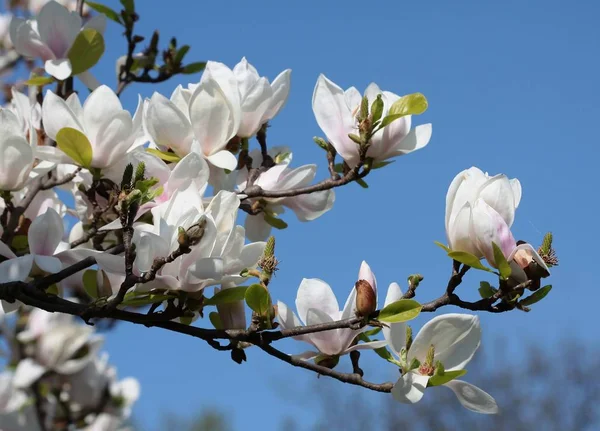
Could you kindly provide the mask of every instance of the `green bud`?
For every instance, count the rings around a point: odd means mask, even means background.
[[[141,181],[144,179],[145,169],[145,162],[141,162],[137,165],[136,169],[133,184],[138,183],[136,182]]]
[[[182,227],[178,227],[178,242],[179,246],[184,247],[188,247],[189,245],[189,239],[187,235],[186,230]]]
[[[121,190],[128,190],[130,189],[133,175],[133,166],[130,162],[125,168],[121,184]]]
[[[439,360],[435,362],[435,375],[442,376],[445,374],[445,368],[441,361],[440,362]]]
[[[551,249],[552,249],[553,235],[551,232],[547,232],[549,233],[546,233],[543,239],[542,244],[539,249],[541,253],[541,254],[545,255],[549,254]]]
[[[275,238],[274,236],[270,236],[267,241],[264,251],[263,256],[265,257],[269,257],[274,256],[275,244]]]
[[[362,145],[362,141],[360,137],[358,135],[354,134],[348,134],[348,137],[354,142],[359,145]]]
[[[408,325],[406,325],[406,350],[410,349],[411,346],[413,341],[412,334],[412,328]]]
[[[313,141],[321,148],[326,151],[328,150],[328,146],[327,142],[323,139],[315,136],[314,138],[313,136]]]
[[[371,108],[372,121],[375,122],[379,120],[382,117],[384,105],[381,94],[379,94],[374,102],[372,103]]]
[[[361,121],[367,118],[369,114],[369,102],[367,96],[364,96],[361,101],[360,114],[360,118],[357,120]]]
[[[424,278],[421,274],[412,274],[408,277],[408,281],[409,285],[412,289],[416,289]]]
[[[433,345],[430,345],[426,355],[425,365],[429,366],[433,366],[434,364],[435,349]]]

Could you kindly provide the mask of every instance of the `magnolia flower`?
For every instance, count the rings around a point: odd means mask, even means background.
[[[28,403],[28,398],[27,393],[16,387],[14,373],[10,371],[5,371],[0,374],[0,424],[2,424],[2,429],[11,430],[19,430],[36,431],[40,430],[35,408],[31,403]]]
[[[239,94],[239,102],[241,110],[241,122],[236,135],[243,138],[253,136],[260,128],[264,124],[276,116],[286,103],[290,89],[290,80],[291,70],[287,69],[279,74],[271,85],[266,77],[260,77],[256,69],[244,57],[232,70],[235,81],[231,79],[230,71],[225,65],[215,62],[209,62],[204,73],[210,75],[219,82],[221,86],[237,81],[237,90]],[[228,96],[232,94],[231,104],[238,102],[238,98],[234,95],[235,89],[232,88]]]
[[[12,112],[4,108],[0,108],[0,190],[7,191],[15,191],[21,189],[29,179],[29,176],[32,169],[35,157],[35,148],[37,144],[37,135],[32,128],[29,134],[29,142],[25,137],[20,119]]]
[[[17,338],[20,342],[25,343],[36,340],[49,330],[56,326],[67,325],[73,322],[73,318],[71,315],[60,313],[51,313],[38,308],[35,308],[31,310],[27,319],[27,324],[24,330],[21,331],[17,334]]]
[[[93,91],[88,97],[82,107],[77,94],[73,93],[66,101],[49,90],[46,94],[42,108],[43,121],[46,134],[55,141],[59,131],[63,128],[67,127],[76,129],[86,135],[92,147],[92,158],[91,167],[104,169],[120,161],[131,147],[138,143],[142,118],[142,103],[140,99],[133,119],[129,112],[123,108],[119,99],[109,87],[102,85]],[[73,160],[56,147],[44,146],[38,150],[43,158],[59,163],[74,163]]]
[[[10,108],[17,116],[21,124],[23,133],[27,134],[32,128],[37,129],[41,129],[41,118],[42,120],[41,106],[34,97],[28,96],[18,91],[14,86],[11,90],[12,99]]]
[[[304,325],[308,326],[318,324],[329,323],[354,317],[356,300],[356,290],[353,288],[345,304],[344,309],[340,311],[337,300],[330,286],[320,279],[303,279],[297,292],[296,307],[300,318],[282,302],[278,300],[277,307],[278,320],[283,330]],[[360,334],[362,330],[355,330],[348,328],[342,328],[307,334],[293,338],[312,344],[318,351],[308,351],[298,355],[304,359],[316,358],[320,354],[335,358],[355,350],[364,349],[375,349],[386,345],[387,341],[376,341],[360,344],[353,344],[356,337]]]
[[[311,221],[319,217],[332,208],[335,200],[335,193],[332,189],[308,194],[282,198],[261,198],[261,204],[263,211],[257,215],[247,215],[245,225],[247,238],[252,241],[265,240],[270,234],[272,227],[268,222],[266,218],[285,212],[285,207],[290,208],[301,222]],[[260,174],[253,184],[258,186],[267,191],[280,191],[308,186],[313,182],[316,174],[317,165],[306,165],[293,169],[288,166],[293,158],[287,147],[273,147],[268,150],[268,154],[275,161],[275,165]],[[248,170],[245,169],[228,174],[236,177],[224,179],[222,186],[233,179],[237,183],[235,187],[240,193],[244,191],[247,185]],[[263,160],[260,150],[256,149],[250,152],[253,168],[259,168]]]
[[[62,262],[54,255],[61,241],[64,231],[63,221],[57,212],[52,208],[48,208],[44,214],[39,216],[34,220],[29,228],[28,235],[28,241],[30,254],[33,258],[35,268],[47,273],[54,273],[59,272],[62,268]]]
[[[239,126],[239,107],[233,106],[228,100],[223,90],[214,79],[207,78],[202,80],[192,94],[183,95],[183,90],[179,86],[174,92],[170,100],[156,92],[146,104],[143,121],[146,132],[155,145],[162,149],[171,149],[178,155],[182,157],[192,152],[196,152],[206,158],[208,162],[217,167],[232,170],[237,166],[237,160],[234,155],[225,149],[226,144],[236,133]]]
[[[82,27],[82,19],[76,11],[71,11],[54,1],[50,1],[41,8],[36,19],[13,18],[10,25],[10,35],[16,51],[27,58],[40,58],[45,62],[44,66],[47,73],[59,80],[64,80],[72,75],[72,67],[67,55]],[[92,28],[103,34],[106,24],[106,17],[102,14],[98,14],[84,24],[83,28]],[[89,89],[97,87],[97,80],[87,71],[77,75]]]
[[[0,13],[0,48],[8,49],[12,49],[12,43],[10,37],[10,23],[13,18],[13,15],[9,13]]]
[[[358,134],[356,115],[361,103],[362,97],[356,88],[352,87],[345,91],[323,75],[319,75],[314,91],[312,105],[317,122],[333,146],[350,167],[354,167],[359,161],[359,146],[349,138],[347,134]],[[428,145],[432,133],[431,124],[420,125],[411,130],[411,116],[407,115],[396,120],[376,133],[371,139],[371,144],[367,152],[367,157],[373,158],[375,162],[381,162],[394,157],[404,155]],[[390,92],[380,90],[376,84],[372,83],[367,88],[364,95],[368,98],[370,105],[380,94],[384,105],[382,118],[385,117],[390,107],[400,96]]]
[[[481,334],[478,317],[464,314],[444,314],[436,317],[425,324],[412,342],[406,339],[407,325],[403,323],[392,323],[382,329],[390,348],[400,361],[402,361],[402,351],[406,350],[406,364],[403,364],[403,374],[392,389],[392,394],[395,399],[403,403],[417,403],[423,396],[425,390],[439,363],[443,365],[445,372],[462,370],[472,358],[480,344]],[[498,407],[494,399],[487,393],[475,386],[463,381],[455,379],[443,384],[454,392],[459,401],[465,408],[479,413],[494,414],[498,412]],[[400,299],[403,295],[397,283],[392,283],[388,290],[385,303],[387,305]],[[408,369],[415,361],[419,361],[417,368]]]
[[[20,361],[15,372],[15,385],[26,389],[48,371],[68,375],[80,371],[93,360],[103,342],[103,337],[93,334],[93,328],[86,326],[69,323],[67,324],[58,324],[45,332],[37,339],[33,356]]]
[[[491,248],[491,241],[487,242],[481,237],[479,242],[475,237],[472,226],[493,219],[494,225],[502,220],[508,229],[512,226],[516,210],[521,198],[521,183],[516,179],[509,180],[505,175],[501,174],[490,177],[474,166],[456,175],[449,188],[446,197],[446,230],[449,246],[454,251],[464,251],[479,257],[486,255],[480,247],[481,243],[485,243],[486,247]],[[494,234],[498,244],[509,241],[510,230]],[[482,233],[486,228],[482,225],[478,230]],[[477,214],[472,210],[477,206]],[[478,200],[482,201],[476,205]]]

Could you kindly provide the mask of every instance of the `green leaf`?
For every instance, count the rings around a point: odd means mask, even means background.
[[[439,386],[449,382],[466,374],[468,370],[456,370],[454,371],[446,371],[441,375],[435,375],[431,377],[428,382],[428,387]]]
[[[368,337],[376,335],[380,332],[382,328],[377,327],[367,331],[363,332],[364,335]]]
[[[210,298],[205,299],[203,304],[206,306],[224,304],[244,300],[246,291],[249,288],[246,286],[241,286],[222,290]]]
[[[65,127],[59,130],[56,136],[57,147],[74,160],[79,165],[86,168],[89,168],[93,157],[91,144],[85,134],[74,128]]]
[[[481,297],[485,299],[489,298],[496,294],[497,290],[493,287],[489,283],[485,281],[481,281],[480,283],[480,287],[478,290],[480,294]]]
[[[363,188],[367,189],[368,188],[369,188],[368,184],[362,179],[361,178],[357,178],[355,181]]]
[[[381,123],[381,129],[398,119],[408,115],[419,115],[426,111],[428,104],[427,100],[423,94],[419,93],[413,93],[402,97],[392,104],[387,114],[383,119]]]
[[[500,247],[494,242],[492,242],[494,257],[495,262],[500,274],[501,278],[506,279],[510,276],[512,271],[509,264],[506,259]]]
[[[422,307],[420,303],[414,300],[408,299],[402,299],[385,306],[380,312],[378,318],[379,321],[390,323],[404,322],[416,318],[419,314]]]
[[[373,349],[377,355],[389,362],[396,364],[398,366],[402,366],[393,356],[388,349],[384,346],[376,349]],[[367,333],[372,331],[368,331],[364,333],[359,334],[359,339],[366,343],[370,342],[371,340],[367,334]],[[376,328],[379,329],[381,328]]]
[[[52,295],[58,296],[59,293],[57,284],[52,284],[52,285],[48,287],[45,291],[47,294]]]
[[[105,49],[104,38],[96,29],[87,28],[80,31],[74,41],[67,55],[71,63],[73,76],[84,72],[94,66],[99,60],[103,54]]]
[[[520,304],[525,306],[529,306],[540,301],[541,300],[549,293],[552,288],[552,285],[547,285],[543,287],[534,292],[533,294],[526,298],[520,301]]]
[[[337,173],[343,173],[343,163],[336,163],[334,166],[334,171]]]
[[[98,298],[97,274],[97,270],[86,270],[83,275],[83,286],[85,291],[90,297],[95,299]]]
[[[181,323],[185,325],[189,325],[192,323],[193,319],[193,315],[189,316],[183,316],[179,318],[180,322]]]
[[[181,63],[188,51],[189,51],[190,47],[189,45],[183,45],[177,52],[173,60],[175,64],[181,64]]]
[[[469,253],[460,251],[452,251],[448,253],[449,257],[455,260],[472,268],[481,270],[489,272],[492,272],[492,270],[481,263],[480,259],[473,255]]]
[[[206,63],[207,62],[194,62],[196,63],[191,63],[184,66],[181,72],[184,74],[192,74],[200,72],[205,69]]]
[[[259,284],[253,284],[248,287],[245,293],[245,299],[248,306],[255,312],[260,316],[267,316],[269,312],[271,302],[269,293],[266,288]]]
[[[87,0],[84,2],[89,5],[89,7],[99,13],[104,14],[107,18],[112,20],[117,23],[122,24],[121,18],[119,13],[108,7],[100,3],[95,2]]]
[[[122,5],[125,11],[129,13],[133,13],[135,10],[134,4],[134,0],[120,0],[120,2]]]
[[[381,117],[383,113],[384,103],[381,94],[378,94],[376,98],[373,102],[371,106],[371,110],[372,120],[374,122],[378,121]]]
[[[441,248],[445,251],[447,252],[445,253],[450,253],[451,251],[451,249],[447,246],[437,241],[434,241],[434,245],[435,244]]]
[[[52,77],[40,76],[34,76],[24,82],[26,85],[33,86],[43,86],[54,82],[56,80]]]
[[[209,313],[209,319],[212,324],[215,328],[216,329],[223,329],[223,325],[219,314],[218,313],[213,311],[214,312]]]
[[[181,157],[180,157],[174,153],[170,152],[167,152],[152,148],[150,148],[146,149],[147,152],[154,155],[167,162],[173,162],[175,163],[181,160]]]
[[[273,215],[266,213],[264,213],[264,219],[268,224],[277,229],[284,229],[288,227],[288,224],[284,221],[283,220],[278,218]]]

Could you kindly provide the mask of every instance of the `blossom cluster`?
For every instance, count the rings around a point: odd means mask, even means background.
[[[0,423],[4,429],[33,431],[44,429],[53,429],[52,424],[66,422],[68,416],[82,430],[92,431],[116,429],[130,416],[132,406],[139,396],[139,383],[133,378],[118,379],[115,368],[109,364],[107,353],[100,351],[103,343],[103,337],[95,333],[92,327],[77,323],[72,316],[58,313],[49,313],[40,309],[24,309],[17,315],[0,315],[0,323],[9,367],[0,374]],[[48,423],[39,424],[39,417],[47,417]]]
[[[0,310],[13,325],[8,332],[20,347],[11,370],[0,375],[0,416],[25,429],[40,419],[39,400],[31,404],[32,391],[43,395],[43,417],[53,422],[66,409],[80,418],[76,426],[115,430],[139,394],[138,384],[130,378],[117,382],[114,370],[98,352],[102,339],[67,315],[27,308],[11,288],[45,290],[38,293],[63,298],[76,295],[89,303],[88,313],[76,312],[87,321],[100,311],[110,318],[110,311],[149,309],[143,316],[188,326],[204,317],[206,307],[217,306],[208,316],[217,330],[259,331],[278,328],[311,345],[311,350],[290,357],[314,365],[319,373],[337,366],[342,356],[360,350],[372,350],[400,370],[400,379],[386,390],[402,403],[419,402],[427,387],[444,386],[452,390],[465,408],[481,413],[497,413],[498,407],[489,393],[459,379],[481,342],[480,318],[470,314],[442,314],[425,323],[414,339],[408,321],[415,318],[425,307],[414,300],[415,280],[404,296],[398,283],[390,284],[382,308],[378,307],[377,279],[364,261],[342,310],[330,286],[320,279],[304,279],[297,292],[296,313],[281,301],[272,301],[268,286],[277,267],[272,232],[288,227],[281,216],[287,208],[302,222],[314,220],[332,209],[336,198],[333,188],[357,181],[396,158],[425,147],[432,137],[432,124],[413,125],[413,118],[427,109],[426,97],[418,93],[400,96],[370,84],[362,94],[354,87],[344,90],[322,74],[318,77],[311,102],[316,120],[326,137],[314,140],[327,154],[331,177],[316,183],[317,165],[293,166],[291,148],[266,145],[267,130],[285,106],[290,95],[291,71],[286,69],[270,81],[244,58],[232,68],[217,61],[207,61],[200,80],[177,86],[169,97],[156,93],[139,101],[133,113],[123,107],[117,91],[96,82],[88,69],[99,59],[72,54],[83,47],[102,47],[106,16],[83,17],[69,6],[50,0],[32,10],[33,18],[13,18],[2,36],[19,56],[43,62],[46,78],[30,82],[29,94],[13,88],[9,105],[0,108],[0,285]],[[516,241],[510,230],[522,195],[520,182],[502,175],[490,176],[474,166],[456,175],[447,192],[445,222],[448,245],[443,247],[453,261],[455,281],[471,267],[497,274],[499,287],[482,291],[483,302],[474,305],[525,309],[548,292],[539,281],[549,275],[549,245],[543,253],[524,241]],[[67,90],[76,76],[90,91],[88,95]],[[246,348],[228,332],[234,353]],[[442,298],[451,305],[452,290]],[[303,326],[317,330],[293,333]],[[249,148],[254,137],[261,148]],[[55,89],[42,88],[49,83],[58,83]],[[370,339],[381,332],[382,340]]]

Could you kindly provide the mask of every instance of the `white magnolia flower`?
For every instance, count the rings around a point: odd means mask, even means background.
[[[13,18],[13,15],[9,13],[0,13],[0,48],[7,49],[11,49],[13,45],[10,38],[10,23]]]
[[[92,92],[82,106],[76,93],[68,97],[66,101],[49,90],[46,94],[42,108],[43,121],[46,133],[51,138],[55,140],[58,133],[61,129],[67,127],[76,129],[86,135],[92,147],[92,158],[91,167],[104,169],[120,161],[133,146],[139,143],[140,132],[142,117],[142,105],[141,98],[133,118],[129,112],[123,108],[119,99],[110,87],[103,85]],[[72,159],[55,147],[44,146],[39,148],[40,157],[59,163],[74,163]]]
[[[49,1],[41,9],[35,19],[13,18],[10,25],[10,35],[16,51],[27,58],[39,58],[43,61],[46,72],[59,80],[64,80],[71,76],[72,68],[71,63],[67,56],[69,51],[82,27],[82,20],[78,12],[69,10],[55,1]],[[106,17],[101,13],[86,22],[83,28],[92,28],[103,34],[106,24]],[[82,82],[90,88],[97,88],[97,80],[87,71],[78,75]]]
[[[33,308],[29,314],[26,327],[17,334],[17,338],[20,342],[25,343],[36,340],[46,332],[57,326],[66,325],[73,322],[73,318],[71,315],[55,312],[57,313],[51,313],[38,308]]]
[[[62,268],[62,264],[60,260],[54,256],[60,243],[64,233],[64,227],[63,222],[59,214],[52,208],[48,208],[45,213],[34,219],[28,231],[28,241],[30,254],[33,258],[36,269],[46,273],[54,273],[59,272]]]
[[[14,191],[22,189],[29,180],[35,158],[37,142],[37,134],[32,128],[29,134],[28,140],[22,128],[21,120],[10,110],[4,108],[0,108],[0,190],[7,191]]]
[[[25,134],[29,133],[32,127],[35,129],[41,129],[41,121],[42,117],[41,106],[37,101],[33,93],[34,97],[28,96],[18,91],[13,87],[11,90],[12,97],[10,109],[16,114],[22,126],[22,132]]]
[[[144,129],[155,145],[164,150],[169,149],[173,150],[178,156],[183,157],[191,152],[195,152],[203,156],[208,162],[217,167],[232,170],[237,166],[237,160],[234,155],[225,149],[229,140],[234,137],[239,126],[239,107],[233,106],[228,100],[223,90],[215,80],[207,78],[200,83],[191,95],[179,87],[174,92],[170,100],[156,92],[146,104],[144,115]]]
[[[480,247],[480,242],[474,237],[473,224],[479,223],[479,216],[486,218],[494,218],[496,223],[502,219],[508,228],[512,226],[514,219],[515,211],[519,204],[522,192],[520,182],[516,179],[509,180],[505,175],[501,174],[491,177],[474,166],[459,173],[452,182],[448,190],[446,198],[446,210],[445,221],[447,237],[450,248],[454,251],[464,251],[482,258],[485,254]],[[506,241],[509,233],[503,232],[502,235]],[[477,205],[477,214],[472,213]],[[490,242],[486,247],[492,247]]]
[[[246,321],[245,304],[244,300],[227,303],[217,305],[217,310],[224,329],[245,329],[247,325]],[[214,288],[214,295],[224,290],[236,287],[235,283],[225,283],[219,288]]]
[[[349,138],[347,134],[358,134],[358,125],[356,119],[356,115],[361,103],[362,97],[356,88],[352,87],[345,91],[323,75],[319,75],[314,91],[312,105],[317,122],[333,146],[349,166],[353,167],[359,162],[359,149],[357,144]],[[378,132],[372,138],[366,157],[372,157],[376,163],[398,156],[404,155],[428,145],[432,131],[431,124],[424,124],[411,129],[411,115],[396,120]],[[376,84],[372,83],[367,88],[365,92],[370,104],[381,94],[384,104],[383,119],[393,103],[401,97],[391,92],[380,90]]]
[[[282,328],[286,329],[306,325],[322,324],[351,318],[355,316],[356,298],[356,291],[353,287],[344,307],[340,312],[338,302],[330,286],[320,279],[303,279],[297,292],[296,307],[300,318],[282,302],[278,301],[277,306],[278,320]],[[348,328],[342,328],[302,335],[294,338],[311,344],[319,351],[308,351],[298,355],[305,359],[315,358],[320,354],[334,357],[346,354],[354,350],[365,349],[375,349],[386,345],[387,341],[376,341],[353,345],[354,340],[363,330],[355,330]],[[361,269],[361,273],[367,269]]]
[[[19,388],[15,387],[15,380],[14,373],[10,371],[5,371],[0,374],[0,422],[2,429],[19,431],[18,430],[36,431],[40,430],[35,408],[29,401],[27,393]]]
[[[60,374],[68,375],[79,372],[89,364],[95,357],[103,342],[103,337],[94,334],[91,327],[70,323],[65,324],[57,324],[36,339],[34,355],[20,361],[15,372],[15,385],[22,388],[26,388],[43,376],[46,372],[50,371]]]
[[[434,375],[436,364],[439,360],[444,367],[445,372],[462,370],[472,358],[480,344],[481,334],[478,317],[464,314],[444,314],[436,317],[425,324],[410,345],[406,353],[407,361],[407,367],[415,361],[419,360],[419,366],[411,370],[406,370],[394,386],[391,393],[395,399],[404,403],[416,403],[422,398],[430,378]],[[442,385],[452,390],[465,408],[479,413],[494,414],[498,412],[498,407],[493,397],[477,387],[461,380],[454,379]],[[406,348],[406,323],[394,323],[382,329],[390,348],[400,361],[402,350]],[[394,283],[390,286],[386,299],[386,305],[400,299],[403,295],[398,285]],[[432,348],[434,353],[432,363],[427,363],[427,357]]]

